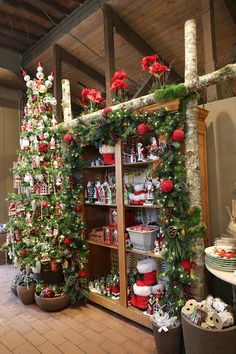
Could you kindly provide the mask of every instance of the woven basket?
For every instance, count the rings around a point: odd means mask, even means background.
[[[38,296],[35,292],[35,301],[39,308],[45,311],[59,311],[67,307],[68,306],[69,298],[67,294],[65,294],[61,296],[50,298],[45,298]]]

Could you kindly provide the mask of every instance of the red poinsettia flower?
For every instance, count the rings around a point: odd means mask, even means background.
[[[149,67],[152,64],[158,59],[158,55],[152,55],[150,56],[146,56],[142,58],[141,65],[141,69],[142,71],[146,71]]]
[[[184,261],[180,261],[180,265],[183,267],[185,271],[189,271],[192,267],[192,265],[190,261],[188,260],[182,260]]]
[[[117,80],[123,80],[127,78],[128,77],[126,73],[122,71],[118,71],[116,72],[115,72],[113,76],[112,81],[113,82]]]
[[[150,65],[149,72],[152,74],[156,74],[160,76],[165,72],[170,70],[167,66],[163,65],[158,62],[154,62],[152,65],[151,67]]]
[[[82,96],[82,102],[83,102],[87,99],[95,103],[99,103],[103,101],[104,99],[99,91],[98,91],[94,89],[84,88],[86,89],[83,89],[81,94]]]
[[[121,80],[117,79],[112,83],[112,85],[110,89],[112,91],[114,91],[120,89],[127,89],[128,87],[128,85],[123,81],[125,80]]]

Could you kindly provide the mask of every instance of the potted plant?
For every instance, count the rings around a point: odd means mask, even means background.
[[[17,294],[20,299],[24,305],[26,305],[31,304],[35,302],[34,293],[35,293],[36,281],[31,276],[27,274],[28,275],[24,275],[17,285]]]
[[[69,296],[64,292],[63,287],[58,285],[38,284],[36,288],[35,297],[36,304],[37,304],[39,308],[45,311],[58,311],[64,309],[68,304],[69,300]]]
[[[12,279],[10,284],[10,288],[13,294],[14,293],[16,296],[17,294],[17,285],[22,279],[24,275],[23,273],[19,272],[18,272],[13,279]]]

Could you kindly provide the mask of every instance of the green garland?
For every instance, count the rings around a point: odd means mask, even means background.
[[[192,291],[193,281],[190,276],[190,268],[194,266],[194,246],[196,239],[204,236],[205,228],[201,221],[201,215],[200,208],[196,207],[190,208],[189,191],[186,184],[186,179],[185,156],[183,153],[184,141],[180,143],[172,140],[172,134],[174,130],[181,128],[184,132],[186,129],[186,124],[185,109],[180,112],[170,114],[163,108],[151,114],[147,113],[140,114],[129,109],[124,109],[114,112],[110,111],[105,121],[100,117],[87,125],[81,119],[77,128],[73,130],[73,141],[79,137],[82,144],[90,144],[96,147],[103,144],[110,145],[114,145],[119,138],[124,142],[137,137],[137,126],[141,123],[146,123],[156,136],[165,135],[166,139],[166,143],[163,149],[161,158],[163,162],[158,169],[158,177],[161,179],[170,179],[174,185],[173,191],[165,194],[160,188],[157,193],[157,198],[161,206],[159,225],[163,230],[167,241],[167,247],[164,254],[164,258],[167,264],[167,270],[163,275],[168,281],[168,289],[166,294],[165,301],[171,305],[175,313],[179,315],[181,307],[185,304],[186,299],[192,296]],[[186,90],[184,85],[172,85],[168,89],[158,90],[155,95],[157,99],[162,99],[184,97],[188,99]],[[74,143],[68,147],[71,158],[71,163],[75,165],[77,160]],[[77,166],[78,172],[81,173],[81,166]],[[186,108],[184,101],[182,107]]]

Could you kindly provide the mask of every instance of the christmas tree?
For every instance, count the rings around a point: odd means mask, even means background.
[[[79,203],[79,194],[82,188],[79,178],[74,178],[72,174],[75,173],[71,164],[66,159],[66,150],[63,146],[59,133],[53,132],[52,127],[58,124],[55,115],[56,99],[47,91],[53,86],[53,72],[45,79],[42,66],[39,62],[35,79],[31,79],[24,70],[23,75],[27,88],[27,100],[21,125],[20,142],[17,165],[13,167],[14,177],[14,185],[18,193],[9,196],[9,220],[7,224],[8,232],[7,241],[5,247],[8,251],[9,258],[13,261],[15,266],[19,266],[21,270],[26,269],[27,272],[33,272],[38,280],[64,284],[64,289],[70,296],[71,303],[75,303],[87,294],[86,285],[86,261],[87,251],[83,236],[84,225],[81,219],[81,213],[82,209]]]

